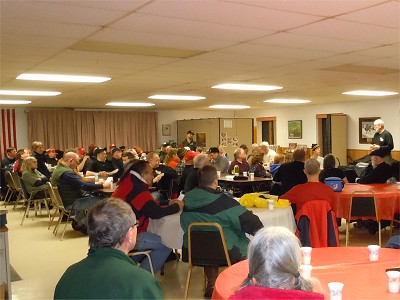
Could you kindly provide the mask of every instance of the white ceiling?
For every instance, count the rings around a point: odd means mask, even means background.
[[[341,95],[346,91],[357,89],[400,91],[399,74],[400,0],[304,0],[116,0],[0,0],[1,53],[1,89],[61,91],[61,95],[54,97],[42,97],[0,96],[4,99],[32,99],[32,107],[106,108],[105,103],[112,101],[152,102],[157,105],[146,110],[181,109],[204,110],[214,104],[245,104],[257,109],[276,107],[261,101],[272,98],[299,98],[312,100],[312,104],[359,101],[360,97]],[[14,79],[23,72],[109,76],[112,80],[99,84],[37,82]],[[211,89],[211,86],[225,82],[264,84],[284,86],[282,90],[270,92],[243,92]],[[146,98],[154,94],[183,94],[205,96],[206,100],[188,102],[151,100]]]

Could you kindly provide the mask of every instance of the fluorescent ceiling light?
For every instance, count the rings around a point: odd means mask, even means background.
[[[281,89],[284,87],[276,86],[265,85],[245,84],[240,84],[226,83],[224,84],[223,84],[212,86],[212,88],[222,89],[237,90],[257,91],[269,91],[274,90]]]
[[[147,97],[150,99],[169,100],[184,100],[191,101],[207,99],[205,98],[207,97],[197,96],[179,95],[154,95]]]
[[[307,103],[311,102],[310,100],[302,99],[268,99],[270,100],[265,100],[262,102],[271,103],[277,103],[292,104]]]
[[[29,104],[32,102],[28,100],[0,100],[0,105],[11,104],[9,105],[14,105]]]
[[[110,106],[127,107],[146,107],[153,106],[156,104],[150,103],[132,102],[110,102],[105,105]]]
[[[344,92],[341,94],[351,95],[370,96],[386,96],[399,94],[396,92],[379,91],[365,90],[357,90],[353,91]]]
[[[18,76],[17,79],[26,80],[50,81],[69,82],[78,82],[97,83],[104,82],[109,80],[112,79],[108,77],[88,76],[64,75],[54,74],[34,74],[26,73]]]
[[[208,107],[211,107],[209,108],[224,109],[243,109],[250,108],[250,106],[242,105],[213,105]]]
[[[56,92],[50,91],[52,92],[46,91],[30,91],[12,90],[0,90],[0,95],[9,95],[28,96],[56,96],[61,94],[60,92]]]

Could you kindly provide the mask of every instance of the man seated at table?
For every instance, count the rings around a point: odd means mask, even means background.
[[[118,199],[109,198],[97,203],[88,213],[89,250],[86,258],[68,268],[57,284],[53,299],[163,299],[162,289],[156,279],[147,272],[137,267],[127,254],[135,246],[137,235],[137,224],[135,215],[128,204]]]
[[[319,175],[321,171],[319,162],[315,159],[311,158],[305,162],[304,166],[304,172],[307,178],[307,183],[301,184],[296,185],[286,193],[279,197],[283,199],[288,199],[292,203],[292,207],[294,211],[294,214],[302,208],[303,204],[308,201],[315,200],[327,200],[330,204],[333,209],[336,198],[333,189],[329,186],[323,183],[319,182]]]
[[[96,203],[102,199],[98,196],[93,195],[87,192],[110,187],[110,182],[107,181],[101,184],[92,182],[84,182],[81,176],[75,173],[74,170],[79,163],[79,155],[73,152],[68,152],[63,156],[63,160],[58,165],[52,173],[51,182],[53,186],[57,187],[63,203],[66,209],[74,209],[76,212],[75,218],[72,222],[72,226],[74,230],[80,231],[86,235],[87,229],[87,221],[84,212],[89,209]]]
[[[138,241],[135,250],[153,250],[150,254],[154,270],[154,272],[158,272],[170,254],[172,250],[162,243],[160,236],[147,231],[150,217],[152,219],[159,219],[166,216],[178,213],[183,206],[183,202],[179,200],[175,199],[168,201],[166,206],[161,206],[158,202],[153,199],[152,195],[148,189],[152,185],[153,179],[153,171],[149,163],[143,160],[132,161],[127,164],[116,189],[112,195],[112,197],[118,198],[123,200],[130,204],[135,214],[139,221],[138,232]],[[139,267],[150,271],[149,261],[146,257]]]
[[[117,182],[119,178],[122,174],[123,172],[123,168],[122,151],[121,149],[116,147],[117,148],[113,148],[111,152],[112,155],[111,162],[114,168],[116,168],[119,170],[113,176],[114,183],[115,182]]]
[[[236,165],[239,166],[239,174],[243,174],[243,172],[249,172],[249,165],[246,160],[247,157],[245,151],[241,148],[237,148],[234,152],[234,159],[231,163],[228,169],[228,173],[231,174],[234,169]]]
[[[281,183],[281,189],[280,194],[283,194],[289,191],[290,189],[299,184],[305,183],[307,182],[307,178],[304,172],[305,151],[302,149],[296,149],[293,153],[293,159],[294,161],[282,164],[273,178],[273,181]]]
[[[170,199],[179,197],[178,196],[179,191],[178,184],[176,181],[178,177],[177,172],[172,168],[166,165],[160,164],[160,158],[155,152],[151,152],[147,154],[147,160],[153,170],[153,174],[154,176],[153,181],[153,185],[156,189],[156,192],[153,192],[154,199],[163,202],[167,201]]]
[[[223,193],[217,192],[218,180],[217,175],[217,171],[214,166],[207,165],[198,171],[199,186],[185,194],[183,212],[181,215],[181,226],[184,232],[182,255],[184,261],[188,261],[188,255],[187,251],[188,243],[188,228],[191,223],[196,222],[215,222],[221,224],[225,236],[229,254],[232,263],[245,259],[247,251],[248,239],[244,233],[254,235],[263,225],[258,217],[244,207],[240,205],[237,201]],[[204,269],[207,279],[207,286],[204,295],[206,297],[211,297],[218,273],[218,267],[205,267]]]
[[[220,155],[219,153],[219,149],[216,147],[211,147],[208,152],[211,162],[211,164],[215,166],[217,170],[221,172],[221,174],[225,174],[228,173],[229,163],[228,159],[225,157]]]
[[[361,184],[384,183],[391,177],[391,173],[392,171],[390,165],[385,162],[384,159],[386,153],[379,149],[371,152],[370,154],[372,167],[373,169],[368,172],[364,177],[358,179],[356,182]]]
[[[98,173],[100,177],[107,178],[107,176],[112,176],[118,172],[119,171],[118,167],[114,166],[110,160],[107,160],[107,156],[106,149],[108,148],[96,148],[94,151],[94,156],[96,157],[96,161],[95,159],[90,166],[89,170],[86,172],[86,176],[92,176]]]

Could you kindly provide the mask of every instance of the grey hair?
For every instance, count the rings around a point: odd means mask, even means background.
[[[75,159],[79,159],[79,157],[77,153],[69,151],[70,152],[66,152],[63,156],[63,160],[67,161],[68,160],[73,158]]]
[[[129,204],[120,199],[114,198],[107,198],[96,203],[96,205],[91,208],[88,213],[88,223],[89,245],[92,248],[114,248],[118,247],[122,244],[129,229],[135,224],[136,220],[135,214]]]
[[[241,148],[237,148],[234,152],[234,158],[237,159],[241,153],[243,151],[245,151]]]
[[[312,282],[303,278],[299,274],[300,260],[301,256],[300,251],[300,243],[297,237],[289,230],[283,227],[271,227],[260,229],[250,243],[248,248],[249,276],[241,286],[255,285],[270,288],[275,288],[289,290],[295,289],[307,291],[312,291]]]
[[[208,164],[209,159],[207,154],[205,154],[201,153],[201,154],[196,155],[193,160],[194,168],[198,168],[199,169],[203,167],[204,165]]]
[[[308,175],[313,175],[317,174],[320,170],[320,164],[317,160],[313,158],[308,158],[310,159],[307,159],[304,166],[305,170]]]

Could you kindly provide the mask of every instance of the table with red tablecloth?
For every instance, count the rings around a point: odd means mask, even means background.
[[[400,212],[400,189],[398,189],[396,184],[345,184],[343,190],[335,193],[337,200],[334,207],[331,208],[335,211],[337,217],[341,218],[345,218],[348,216],[351,198],[354,191],[373,191],[376,199],[378,216],[382,219],[387,220],[392,220],[395,212]],[[362,194],[357,194],[357,196],[362,196]]]
[[[400,267],[400,250],[381,248],[378,261],[372,262],[369,261],[369,252],[367,247],[329,247],[325,248],[313,248],[312,253],[311,265],[313,266],[312,277],[316,278],[320,283],[320,287],[316,287],[316,291],[325,294],[325,299],[329,299],[329,294],[327,285],[329,282],[338,281],[344,283],[343,299],[400,299],[400,294],[395,294],[389,293],[387,281],[386,269],[396,267]],[[248,274],[248,261],[246,260],[233,265],[222,272],[217,279],[212,299],[228,299],[241,284]]]

